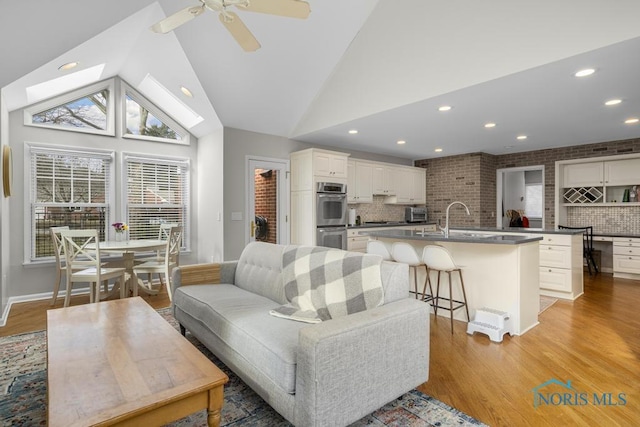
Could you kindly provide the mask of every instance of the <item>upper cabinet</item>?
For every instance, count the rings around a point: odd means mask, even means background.
[[[308,191],[313,190],[314,182],[321,181],[347,183],[347,161],[350,154],[318,149],[307,149],[290,154],[291,166],[291,191]]]
[[[387,164],[377,163],[373,167],[372,191],[374,195],[380,195],[391,196],[396,195],[396,182],[399,168],[396,166]]]
[[[592,162],[590,163],[586,163],[568,164],[564,166],[563,177],[564,187],[602,186],[604,175],[603,162]]]
[[[397,169],[396,182],[396,196],[389,197],[386,203],[409,204],[426,204],[426,170],[422,168],[406,167]]]
[[[347,166],[348,154],[335,152],[323,151],[314,151],[313,156],[314,176],[321,176],[329,178],[338,178],[347,179]]]
[[[347,185],[348,203],[369,203],[373,202],[372,180],[374,167],[374,163],[358,160],[348,160],[348,174]]]
[[[558,197],[561,204],[566,205],[591,205],[596,204],[621,205],[639,201],[633,191],[634,186],[640,186],[640,157],[628,156],[616,156],[616,158],[585,161],[581,162],[557,162],[556,168],[557,176],[561,178],[557,183]]]

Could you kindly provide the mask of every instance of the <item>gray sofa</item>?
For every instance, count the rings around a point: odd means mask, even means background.
[[[409,297],[408,265],[383,261],[380,269],[384,290],[384,304],[375,308],[315,324],[304,323],[272,316],[269,311],[286,303],[281,274],[282,254],[285,246],[254,241],[247,246],[238,261],[182,266],[173,270],[173,310],[182,332],[189,331],[281,415],[296,426],[340,426],[350,424],[427,381],[429,370],[429,305]]]

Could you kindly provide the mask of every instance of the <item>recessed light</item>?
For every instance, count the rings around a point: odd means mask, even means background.
[[[358,130],[354,129],[352,129],[347,132],[350,134],[358,134]]]
[[[527,136],[525,135],[518,135],[517,138],[519,140],[523,140],[527,139]]]
[[[406,141],[404,140],[398,140],[397,143],[398,145],[402,145],[406,144]]]
[[[438,153],[442,152],[444,150],[441,148],[435,148],[434,151]]]
[[[487,123],[483,126],[486,128],[492,128],[496,126],[496,124],[494,123],[489,122],[491,123]]]
[[[438,108],[439,111],[448,111],[452,109],[452,107],[447,105],[443,105]]]
[[[192,93],[189,89],[184,86],[181,86],[180,89],[183,94],[188,97],[193,98],[193,94]]]
[[[640,119],[636,118],[632,118],[625,120],[624,124],[634,124],[639,122],[640,120]]]
[[[513,146],[504,146],[504,148],[508,150],[513,149]]]
[[[577,77],[583,77],[591,75],[595,72],[595,69],[589,68],[588,69],[584,69],[579,71],[574,74]]]
[[[72,69],[79,65],[79,62],[69,62],[58,67],[58,70],[64,71]]]
[[[623,101],[619,99],[612,99],[605,102],[606,107],[607,106],[611,106],[619,104]]]

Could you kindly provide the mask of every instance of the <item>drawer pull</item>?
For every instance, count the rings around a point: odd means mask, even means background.
[[[548,269],[548,272],[552,272],[552,270],[550,269]]]

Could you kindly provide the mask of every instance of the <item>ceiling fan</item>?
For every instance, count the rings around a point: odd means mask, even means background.
[[[242,48],[248,52],[254,51],[260,48],[260,44],[236,13],[228,10],[231,5],[241,10],[302,19],[307,18],[310,12],[310,7],[307,2],[299,0],[199,0],[201,4],[183,9],[153,25],[150,30],[159,33],[166,33],[202,14],[208,9],[219,14],[219,19]]]

